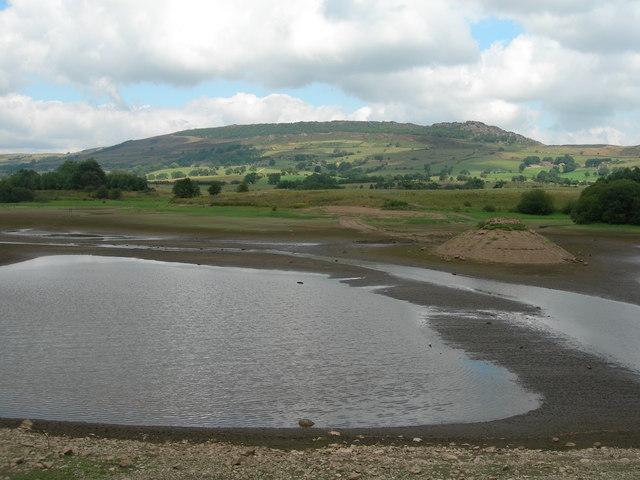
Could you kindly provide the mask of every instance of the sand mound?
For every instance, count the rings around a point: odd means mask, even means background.
[[[465,232],[434,249],[435,253],[447,258],[465,259],[483,262],[518,264],[557,264],[576,260],[575,257],[565,250],[538,234],[528,229],[523,223],[516,219],[502,219],[496,218],[488,221],[479,229]]]

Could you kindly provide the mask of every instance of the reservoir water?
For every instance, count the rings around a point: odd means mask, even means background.
[[[50,256],[0,268],[0,335],[0,416],[128,424],[229,427],[296,427],[298,418],[311,417],[319,426],[339,427],[393,426],[482,421],[508,417],[537,408],[541,401],[535,393],[524,391],[513,374],[501,367],[471,358],[462,351],[446,345],[428,325],[428,309],[373,293],[372,289],[351,287],[321,274],[201,266],[122,258],[87,256]]]

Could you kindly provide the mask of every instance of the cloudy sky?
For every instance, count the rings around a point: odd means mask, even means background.
[[[640,145],[640,0],[349,0],[0,0],[0,152],[67,152],[187,129],[235,124],[346,119],[409,122],[428,125],[436,122],[478,120],[529,136],[547,143],[588,143]]]

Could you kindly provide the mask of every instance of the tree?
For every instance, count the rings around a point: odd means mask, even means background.
[[[554,207],[553,198],[543,190],[539,189],[534,189],[530,191],[522,194],[521,199],[516,208],[519,213],[538,215],[548,215],[554,212]]]
[[[571,216],[574,221],[581,224],[599,222],[614,224],[625,224],[640,225],[640,169],[636,167],[632,170],[627,168],[616,172],[605,178],[601,178],[592,185],[583,190],[579,198],[576,202],[571,212]]]
[[[22,187],[17,187],[12,185],[7,181],[2,181],[0,184],[0,203],[16,203],[30,201],[34,201],[34,193],[32,190]]]
[[[474,177],[474,178],[467,180],[461,187],[461,188],[466,189],[482,189],[485,187],[485,183],[486,182],[481,179]]]
[[[78,163],[72,175],[72,182],[73,188],[81,190],[84,189],[94,189],[106,183],[106,175],[96,160],[92,158],[90,158],[82,162]]]
[[[31,190],[35,190],[41,188],[41,179],[39,174],[33,170],[22,169],[15,173],[9,178],[9,182],[15,187],[19,187],[24,188]]]
[[[209,195],[214,196],[220,194],[222,189],[222,185],[219,183],[213,183],[209,186],[208,191]]]
[[[176,181],[173,186],[172,191],[175,197],[180,198],[191,198],[195,197],[200,196],[200,189],[198,185],[189,178],[185,178]]]
[[[252,172],[245,175],[243,182],[249,184],[255,184],[258,180],[260,177],[256,172]]]
[[[110,189],[119,189],[125,191],[144,191],[148,188],[146,179],[127,172],[114,172],[106,175],[106,186]]]
[[[249,187],[247,183],[245,182],[241,182],[237,187],[237,192],[240,193],[244,193],[249,191]]]
[[[281,174],[279,173],[270,173],[266,175],[268,179],[268,184],[272,185],[276,185],[280,182],[281,178]]]

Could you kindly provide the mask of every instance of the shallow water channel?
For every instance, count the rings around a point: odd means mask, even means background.
[[[372,288],[356,288],[319,274],[189,265],[123,258],[91,256],[48,256],[0,268],[0,334],[0,416],[130,424],[232,427],[295,427],[299,418],[307,417],[326,427],[372,427],[484,421],[511,416],[537,408],[540,400],[536,394],[522,390],[513,374],[499,366],[469,358],[463,351],[446,346],[428,323],[428,309],[373,293]]]

